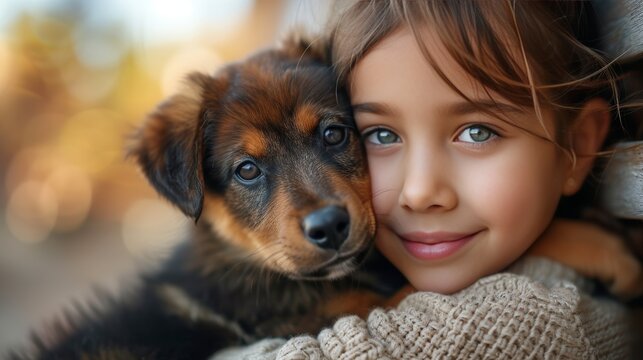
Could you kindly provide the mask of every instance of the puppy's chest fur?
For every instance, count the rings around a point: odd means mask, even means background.
[[[208,269],[207,274],[193,264],[198,257],[191,253],[197,249],[187,245],[177,251],[174,258],[163,271],[147,280],[145,286],[150,287],[150,295],[154,297],[165,313],[187,324],[200,325],[213,330],[213,338],[220,336],[223,330],[238,336],[240,343],[248,343],[267,336],[283,337],[301,333],[315,333],[341,315],[363,308],[364,313],[387,296],[387,291],[378,282],[371,273],[358,271],[346,277],[332,281],[297,281],[269,270],[259,268],[251,262],[225,263]]]

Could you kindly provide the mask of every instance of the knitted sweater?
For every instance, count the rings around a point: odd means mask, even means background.
[[[356,316],[347,316],[339,319],[331,328],[325,329],[316,337],[305,335],[286,339],[267,339],[246,347],[227,349],[215,355],[213,360],[234,359],[500,359],[629,359],[631,346],[626,316],[626,308],[617,302],[606,298],[591,297],[592,283],[568,268],[544,258],[524,258],[515,263],[508,271],[482,278],[469,287],[449,296],[427,292],[418,292],[408,296],[396,309],[374,309],[366,321]]]

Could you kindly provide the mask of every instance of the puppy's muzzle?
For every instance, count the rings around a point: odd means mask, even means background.
[[[338,250],[348,237],[350,226],[350,216],[345,208],[332,205],[316,210],[305,217],[302,222],[302,229],[307,240],[319,247],[323,249],[327,249]]]

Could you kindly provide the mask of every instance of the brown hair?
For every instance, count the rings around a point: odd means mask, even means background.
[[[616,104],[615,76],[610,65],[594,48],[598,35],[591,33],[596,29],[590,2],[562,1],[494,1],[492,5],[487,1],[407,0],[388,0],[366,1],[359,0],[343,8],[337,8],[331,27],[332,58],[341,82],[346,83],[351,69],[374,45],[400,27],[408,27],[413,33],[428,62],[450,87],[467,99],[440,70],[424,45],[423,36],[427,27],[433,29],[455,62],[483,86],[489,93],[493,92],[520,106],[533,108],[542,122],[541,109],[545,105],[554,111],[559,121],[558,134],[548,138],[564,146],[568,145],[563,134],[571,121],[589,98],[600,96]],[[516,46],[516,50],[507,51],[507,43]]]

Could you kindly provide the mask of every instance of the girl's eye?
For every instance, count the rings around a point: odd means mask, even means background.
[[[368,132],[364,135],[365,141],[378,145],[387,145],[396,143],[400,141],[399,136],[393,132],[389,130],[381,128],[377,128]]]
[[[488,141],[498,136],[496,132],[487,127],[483,125],[473,125],[466,128],[458,135],[457,140],[468,143],[483,143]]]

